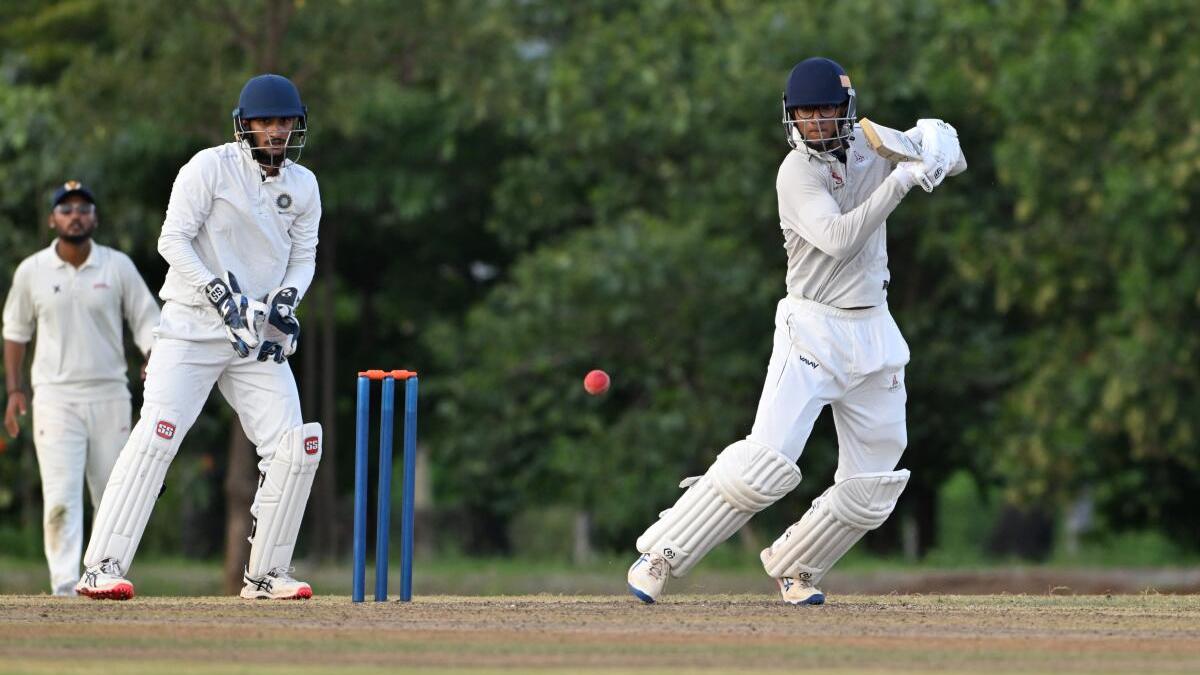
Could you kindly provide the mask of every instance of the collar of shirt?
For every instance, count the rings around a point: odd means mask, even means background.
[[[57,248],[60,239],[56,238],[50,245],[47,250],[56,269],[61,269],[71,265],[58,255]],[[97,255],[98,246],[93,239],[88,257],[77,269],[81,270],[98,264]]]
[[[813,159],[827,163],[835,163],[839,161],[832,151],[821,151],[813,148],[806,143],[804,143],[794,150],[799,152],[811,160]]]

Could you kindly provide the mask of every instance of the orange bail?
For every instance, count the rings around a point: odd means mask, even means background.
[[[371,380],[382,380],[388,377],[399,380],[405,380],[419,376],[416,371],[402,370],[393,370],[387,371],[380,369],[372,369],[357,372],[359,377],[366,377]]]

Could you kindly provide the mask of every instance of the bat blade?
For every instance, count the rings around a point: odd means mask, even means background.
[[[865,117],[859,121],[869,146],[880,156],[893,162],[914,161],[921,159],[921,152],[919,147],[909,138],[899,131],[873,122]]]

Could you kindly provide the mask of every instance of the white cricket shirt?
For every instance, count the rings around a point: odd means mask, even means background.
[[[88,402],[129,398],[122,328],[122,315],[129,325],[135,342],[144,355],[149,352],[154,342],[153,332],[159,320],[159,307],[131,260],[124,253],[93,242],[90,255],[80,267],[76,268],[59,257],[55,249],[57,239],[50,246],[26,258],[18,266],[3,310],[3,339],[26,344],[37,335],[30,382],[38,399],[68,402]]]
[[[856,126],[843,164],[829,153],[819,153],[805,146],[787,153],[776,178],[780,223],[788,256],[787,287],[789,295],[842,309],[877,306],[884,303],[890,276],[887,265],[886,236],[886,218],[908,192],[897,179],[888,177],[896,165],[874,153],[863,139],[861,128]]]
[[[221,323],[202,290],[211,279],[233,271],[244,294],[263,301],[270,291],[283,286],[294,286],[302,298],[313,279],[321,206],[315,174],[297,163],[286,161],[277,176],[265,176],[246,148],[235,141],[198,152],[180,171],[174,183],[158,245],[159,252],[170,265],[160,296],[167,303],[163,311],[171,315],[170,326],[185,324],[176,320],[176,315],[190,314],[193,320],[203,315],[206,319],[189,336],[169,335],[199,339],[225,338]],[[183,307],[172,307],[173,302],[193,309],[185,312]]]

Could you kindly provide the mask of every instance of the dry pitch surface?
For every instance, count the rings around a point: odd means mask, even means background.
[[[543,596],[499,597],[420,597],[414,602],[352,605],[346,597],[326,597],[307,602],[246,602],[231,598],[140,598],[124,603],[28,596],[0,596],[0,673],[248,673],[552,672],[657,673],[694,672],[832,672],[1103,673],[1200,672],[1200,596],[836,596],[825,607],[788,607],[764,595],[671,597],[652,607],[619,596]]]

